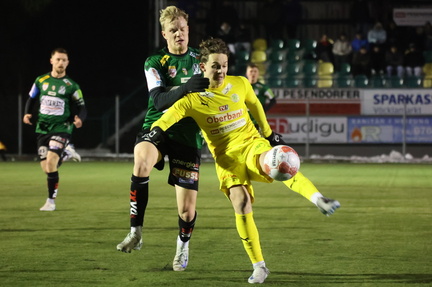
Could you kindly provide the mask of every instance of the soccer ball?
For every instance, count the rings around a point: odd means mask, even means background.
[[[275,180],[279,181],[283,181],[291,179],[298,171],[300,167],[300,160],[298,155],[296,151],[292,148],[288,146],[284,145],[278,145],[269,150],[264,159],[264,169],[265,173]]]

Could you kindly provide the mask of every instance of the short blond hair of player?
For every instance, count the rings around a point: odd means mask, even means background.
[[[228,65],[228,50],[224,42],[219,39],[210,39],[202,42],[200,46],[201,60],[200,67],[205,77],[209,78],[210,86],[205,92],[197,93],[191,93],[179,100],[158,120],[152,125],[153,141],[155,145],[164,140],[164,131],[183,118],[192,117],[197,123],[201,129],[204,137],[215,160],[216,170],[220,183],[220,188],[230,200],[234,209],[238,234],[253,265],[254,271],[247,281],[251,283],[263,283],[269,273],[261,249],[258,230],[254,221],[252,206],[255,196],[251,181],[268,182],[274,181],[263,170],[263,159],[267,152],[272,149],[272,145],[285,144],[282,140],[275,142],[274,135],[266,119],[263,108],[253,91],[251,85],[245,77],[227,75]],[[337,201],[325,198],[316,188],[302,173],[298,172],[293,178],[283,182],[291,189],[299,193],[317,205],[322,212],[328,215],[333,213],[340,205]],[[265,138],[261,136],[249,117],[248,109],[258,122]]]

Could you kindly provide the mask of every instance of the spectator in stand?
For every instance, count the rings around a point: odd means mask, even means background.
[[[378,45],[382,47],[386,44],[387,38],[387,33],[380,22],[376,22],[372,29],[369,30],[367,35],[367,39],[370,45],[374,46]]]
[[[425,62],[424,60],[423,53],[419,50],[417,49],[416,44],[412,43],[409,46],[409,48],[405,54],[404,58],[404,62],[405,70],[407,76],[412,76],[414,75],[419,77],[422,76],[422,68]]]
[[[317,44],[315,51],[317,55],[317,60],[320,60],[324,62],[334,62],[333,57],[333,51],[332,53],[333,45],[334,41],[327,36],[327,34],[323,34]]]
[[[338,38],[335,42],[332,49],[334,60],[335,71],[340,71],[341,64],[346,63],[350,63],[350,58],[352,50],[352,48],[350,42],[349,42],[345,33],[341,33]]]
[[[235,54],[236,53],[235,48],[236,37],[235,32],[229,22],[225,21],[221,23],[217,32],[217,37],[223,40],[227,45],[229,49],[231,54]]]
[[[370,53],[371,69],[371,75],[383,75],[385,72],[385,66],[386,68],[385,61],[385,56],[384,49],[379,46],[374,46],[371,51]]]
[[[357,32],[355,35],[354,39],[351,41],[351,45],[353,54],[355,54],[359,52],[362,47],[366,48],[366,50],[369,50],[369,44],[367,40],[367,39],[364,38],[362,33],[361,32]]]
[[[388,51],[387,51],[385,56],[386,68],[387,76],[391,76],[396,75],[400,77],[403,77],[404,73],[404,56],[398,49],[396,45],[392,45]]]
[[[358,53],[354,54],[352,62],[352,72],[353,76],[361,75],[365,75],[369,77],[371,74],[371,63],[369,51],[364,47],[360,48],[360,49]]]

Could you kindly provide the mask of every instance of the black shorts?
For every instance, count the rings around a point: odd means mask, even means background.
[[[69,142],[71,137],[71,135],[67,133],[55,133],[53,134],[39,134],[37,138],[37,144],[39,160],[41,161],[46,160],[47,152],[49,151],[53,152],[57,154],[61,157],[62,153]],[[50,145],[51,140],[54,142]]]
[[[167,137],[163,143],[158,145],[157,148],[162,155],[162,159],[153,166],[159,170],[163,170],[164,166],[164,159],[167,155],[170,169],[170,171],[168,178],[168,183],[171,185],[177,185],[187,189],[198,190],[199,174],[199,169],[201,161],[201,149],[191,147],[175,141],[171,140]],[[142,136],[145,133],[149,132],[149,130],[143,130],[138,133],[135,144],[137,144],[143,141]]]

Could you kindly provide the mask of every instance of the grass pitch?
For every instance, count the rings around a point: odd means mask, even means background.
[[[204,164],[201,173],[197,224],[190,246],[190,264],[185,272],[173,272],[171,266],[175,251],[177,231],[177,212],[173,188],[166,184],[166,171],[152,173],[149,206],[146,213],[143,249],[127,254],[116,251],[116,246],[129,231],[129,180],[132,169],[132,162],[97,162],[65,163],[60,169],[60,188],[55,212],[39,212],[46,198],[46,180],[37,162],[0,162],[0,286],[249,286],[247,279],[253,270],[236,232],[233,211],[230,203],[219,190],[212,162]],[[324,195],[340,200],[342,207],[331,217],[324,216],[309,202],[280,183],[267,184],[254,183],[257,199],[254,205],[255,219],[259,229],[264,256],[271,272],[264,285],[271,286],[432,286],[432,167],[428,165],[394,164],[321,164],[304,163],[301,168],[304,174],[314,182]]]

